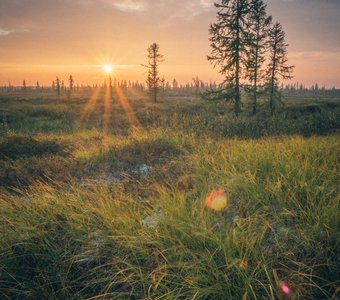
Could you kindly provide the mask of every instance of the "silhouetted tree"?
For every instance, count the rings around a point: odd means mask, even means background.
[[[281,96],[278,90],[279,78],[280,77],[283,79],[291,79],[294,66],[288,66],[287,64],[288,60],[287,55],[287,45],[285,41],[285,34],[280,23],[276,22],[269,31],[268,39],[269,59],[269,63],[266,72],[266,76],[268,84],[269,95],[270,99],[270,110],[273,115],[276,109],[276,104],[277,100],[280,100]]]
[[[267,16],[266,9],[266,4],[264,4],[263,0],[252,0],[250,12],[249,17],[250,24],[249,39],[249,50],[247,60],[247,77],[251,83],[250,93],[252,98],[253,106],[253,114],[256,115],[257,111],[257,107],[258,89],[260,85],[264,78],[264,74],[262,68],[265,61],[266,43],[266,39],[268,34],[269,26],[273,17]]]
[[[57,78],[56,76],[55,85],[58,97],[60,97],[61,89],[61,82],[58,76]]]
[[[160,62],[164,61],[163,59],[163,55],[160,54],[159,50],[159,46],[156,42],[150,45],[151,46],[147,49],[148,53],[148,63],[149,64],[145,65],[148,69],[148,76],[146,80],[146,83],[148,87],[151,97],[155,103],[156,101],[157,103],[157,97],[160,85],[160,80],[158,67]]]
[[[74,84],[74,80],[72,75],[70,75],[68,80],[69,82],[68,98],[70,100],[73,89]]]
[[[225,83],[227,87],[227,94],[226,98],[230,98],[234,100],[234,110],[237,117],[241,110],[241,76],[242,70],[245,66],[247,53],[247,44],[248,38],[247,31],[249,26],[248,17],[250,9],[249,0],[221,0],[221,3],[215,3],[215,7],[219,9],[217,13],[217,19],[216,23],[212,24],[209,31],[212,51],[208,58],[208,60],[215,66],[213,67],[220,66],[220,72],[225,78]]]
[[[23,81],[23,85],[22,83],[23,89],[23,91],[26,91],[27,87],[26,85],[26,81],[24,79]]]
[[[200,91],[199,90],[201,81],[200,80],[198,76],[197,76],[193,78],[192,78],[194,85],[193,83],[196,92]]]
[[[172,85],[173,89],[177,89],[178,87],[178,81],[175,79],[173,79],[173,84]]]
[[[165,92],[166,82],[165,78],[163,76],[161,80],[160,81],[163,94]]]
[[[72,93],[74,85],[74,80],[72,75],[70,75],[69,78],[69,89]]]

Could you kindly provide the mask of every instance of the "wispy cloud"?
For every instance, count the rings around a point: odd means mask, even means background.
[[[299,51],[301,52],[292,51],[289,55],[291,58],[300,60],[315,61],[328,60],[339,61],[340,55],[340,51],[333,50],[335,51]]]
[[[185,0],[180,3],[180,8],[177,12],[179,16],[185,16],[191,18],[211,10],[214,6],[214,1],[212,0],[198,0],[194,1],[190,0]]]
[[[214,9],[214,0],[183,0],[179,1],[175,0],[158,0],[158,10],[166,10],[167,14],[162,21],[162,26],[167,27],[177,23],[180,20],[187,22],[191,22],[199,16]],[[169,1],[170,1],[172,5],[169,5]]]
[[[132,12],[145,11],[146,9],[146,5],[144,1],[130,0],[114,0],[110,2],[113,6],[114,7],[119,10],[125,12]]]
[[[214,0],[200,0],[201,4],[203,7],[204,8],[210,9],[211,8],[214,6]]]
[[[214,0],[180,0],[182,1],[174,0],[157,0],[157,3],[153,0],[103,0],[105,1],[114,7],[114,8],[124,12],[137,12],[158,9],[162,11],[166,11],[171,18],[184,17],[190,19],[200,14],[210,10],[214,7]]]
[[[25,28],[15,29],[8,29],[0,28],[0,36],[8,36],[12,34],[18,33],[22,33],[29,32],[29,30]]]

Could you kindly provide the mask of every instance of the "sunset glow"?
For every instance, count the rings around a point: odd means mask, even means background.
[[[338,280],[339,174],[338,169],[340,138],[340,38],[340,0],[0,0],[0,299],[74,299],[317,299],[335,299],[339,290]]]
[[[105,64],[103,67],[104,72],[107,74],[111,74],[113,69],[111,65]]]
[[[65,81],[71,73],[78,84],[99,84],[104,81],[93,66],[100,66],[100,74],[112,74],[112,78],[144,82],[145,78],[145,69],[141,65],[146,63],[146,49],[153,42],[157,42],[165,59],[160,71],[167,81],[172,82],[175,78],[181,85],[192,81],[193,77],[198,76],[205,82],[221,82],[223,78],[206,59],[211,50],[208,39],[209,25],[215,21],[217,11],[213,4],[215,0],[186,0],[160,1],[155,4],[152,0],[129,1],[85,1],[73,0],[49,1],[41,0],[13,1],[5,0],[0,2],[0,85],[21,85],[24,79],[28,85],[34,86],[38,80],[42,85],[50,85],[57,75]],[[311,2],[300,0],[294,1],[276,0],[268,0],[268,13],[281,23],[286,33],[289,63],[296,66],[292,82],[298,82],[309,86],[316,83],[330,87],[335,86],[340,87],[340,40],[336,38],[340,24],[340,1],[332,1],[316,0]],[[124,68],[116,68],[117,64]]]

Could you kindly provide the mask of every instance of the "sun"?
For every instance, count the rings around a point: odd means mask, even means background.
[[[105,64],[104,66],[103,64],[103,69],[106,74],[108,74],[112,73],[112,66],[107,64]]]

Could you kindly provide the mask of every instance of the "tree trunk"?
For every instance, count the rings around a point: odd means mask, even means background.
[[[256,46],[255,61],[254,80],[254,84],[253,88],[254,92],[253,97],[253,115],[256,115],[257,113],[257,89],[258,73],[258,69],[259,51],[259,43],[260,27],[258,23],[257,28],[257,33]]]
[[[274,48],[273,63],[272,67],[271,82],[270,100],[270,107],[271,115],[273,115],[275,111],[274,96],[275,81],[276,65],[276,45]]]
[[[157,70],[156,53],[157,52],[152,53],[154,54],[153,63],[153,97],[155,104],[157,101],[157,73],[156,75]]]
[[[238,117],[241,110],[240,103],[240,84],[239,80],[240,66],[240,57],[239,53],[240,39],[240,26],[239,22],[240,18],[240,5],[239,0],[237,2],[237,17],[236,23],[237,21],[236,28],[237,26],[236,39],[236,60],[235,79],[235,115]]]

